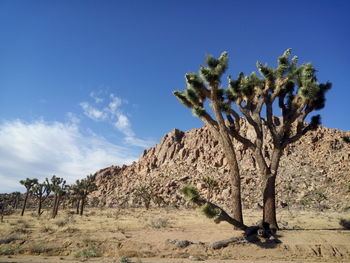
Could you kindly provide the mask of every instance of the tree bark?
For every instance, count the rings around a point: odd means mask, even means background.
[[[56,193],[53,206],[52,211],[52,218],[55,218],[56,214],[56,208],[58,201],[58,197]]]
[[[271,175],[267,175],[264,179],[264,183],[263,202],[263,222],[265,222],[269,224],[271,229],[278,229],[278,226],[276,218],[275,196],[275,181],[276,177],[277,176],[269,174]]]
[[[38,209],[38,216],[42,215],[41,214],[42,202],[42,196],[39,196]]]
[[[241,199],[241,194],[240,173],[238,164],[233,144],[233,140],[231,139],[229,134],[229,130],[226,126],[222,113],[217,102],[217,95],[218,83],[213,84],[215,85],[211,85],[211,92],[210,97],[212,108],[217,120],[218,126],[218,136],[224,151],[225,155],[227,159],[230,170],[230,174],[232,205],[233,214],[232,215],[233,218],[243,224],[243,219]]]
[[[83,214],[84,205],[85,201],[85,198],[82,198],[80,204],[80,216],[84,215]]]
[[[76,202],[76,214],[79,214],[80,201],[79,198]]]
[[[279,229],[278,226],[276,216],[275,192],[275,187],[277,172],[279,165],[280,159],[283,153],[283,149],[275,148],[272,154],[270,169],[270,173],[266,173],[264,177],[264,181],[263,204],[263,221],[269,224],[271,229]]]
[[[21,213],[21,217],[22,216],[24,215],[25,207],[26,209],[26,205],[28,198],[29,194],[29,190],[28,192],[27,190],[24,202]]]
[[[240,173],[236,156],[232,143],[229,138],[228,134],[225,134],[222,138],[222,143],[226,158],[227,158],[230,171],[231,175],[230,176],[232,203],[232,211],[233,209],[232,217],[243,224],[242,204],[241,199],[241,192]]]

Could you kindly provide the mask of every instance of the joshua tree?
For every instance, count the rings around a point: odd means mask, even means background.
[[[135,197],[141,199],[144,204],[146,209],[148,210],[150,207],[153,195],[152,192],[151,188],[146,186],[140,186],[136,188],[134,193]]]
[[[217,188],[218,188],[218,181],[211,177],[207,176],[203,178],[202,181],[206,186],[207,190],[208,189],[207,195],[207,199],[209,202],[211,198],[214,190]]]
[[[30,191],[34,185],[38,183],[38,179],[32,178],[26,178],[26,180],[22,180],[21,179],[20,184],[24,185],[26,189],[26,193],[24,203],[22,208],[21,215],[22,217],[24,214],[24,213],[26,206],[27,202],[30,192]]]
[[[222,106],[224,91],[220,86],[220,79],[224,72],[226,71],[228,64],[227,52],[224,52],[218,59],[208,56],[206,61],[207,67],[200,66],[200,77],[195,73],[186,74],[185,77],[187,84],[184,92],[178,91],[173,92],[180,102],[186,106],[192,109],[193,114],[201,119],[209,129],[214,137],[220,142],[226,156],[230,170],[231,175],[230,178],[232,193],[232,202],[233,218],[242,224],[243,224],[243,219],[241,199],[241,190],[240,173],[232,138],[229,128],[225,122],[222,110]],[[205,108],[205,102],[207,98],[211,101],[210,105],[215,116],[215,118],[211,116],[209,112]]]
[[[82,217],[87,196],[92,192],[98,189],[95,183],[95,176],[93,175],[88,175],[85,179],[79,180],[76,181],[76,184],[71,187],[72,195],[75,200],[76,200],[77,204],[77,213],[79,213]],[[80,205],[80,212],[79,209],[79,203]]]
[[[46,178],[44,182],[42,183],[38,183],[33,186],[32,191],[33,195],[38,199],[38,210],[37,212],[39,217],[42,213],[41,208],[42,208],[42,204],[47,198],[51,192],[51,186],[47,178]]]
[[[66,192],[67,189],[66,182],[63,178],[56,177],[54,174],[51,179],[51,189],[54,193],[54,202],[52,210],[52,218],[55,218],[57,215],[59,206],[62,198]]]
[[[276,70],[257,62],[257,67],[263,78],[256,77],[255,71],[247,77],[241,72],[236,80],[228,78],[228,86],[227,90],[219,88],[221,73],[227,66],[227,52],[222,53],[218,60],[208,55],[207,62],[208,67],[200,67],[200,78],[196,73],[186,74],[187,85],[185,92],[175,91],[174,93],[183,104],[192,109],[194,113],[206,122],[216,136],[215,129],[226,136],[232,145],[233,138],[251,150],[257,162],[263,181],[263,221],[269,224],[271,228],[277,228],[275,205],[275,183],[280,159],[286,146],[298,140],[309,131],[317,128],[320,122],[320,115],[313,116],[309,124],[305,124],[305,119],[312,111],[322,109],[325,105],[325,94],[331,87],[331,83],[322,84],[317,82],[316,71],[311,62],[297,66],[297,57],[289,58],[292,49],[288,49],[283,55],[278,58],[278,64]],[[246,138],[240,132],[242,115],[256,132],[253,139]],[[265,129],[272,136],[272,152],[268,155],[272,158],[265,157],[263,149]],[[206,98],[210,99],[217,120],[212,119],[205,109],[204,102]],[[276,117],[273,111],[275,105],[281,109],[280,118]],[[227,146],[223,145],[225,155],[229,157]],[[233,162],[228,157],[229,163]]]
[[[11,192],[12,206],[15,210],[16,208],[17,210],[18,206],[21,194],[20,192],[13,192],[12,194]]]

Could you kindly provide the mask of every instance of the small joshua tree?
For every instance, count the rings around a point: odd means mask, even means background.
[[[38,202],[38,209],[37,211],[39,217],[42,213],[42,210],[41,212],[43,202],[45,201],[51,192],[51,187],[50,183],[47,178],[46,178],[44,182],[42,183],[37,182],[33,187],[31,191],[32,191],[33,195],[37,198]]]
[[[24,185],[24,186],[26,189],[25,199],[23,205],[21,213],[21,216],[23,216],[25,211],[26,206],[28,198],[31,192],[32,187],[36,184],[38,183],[38,179],[34,178],[26,178],[26,180],[22,180],[21,179],[20,184]]]
[[[59,206],[62,198],[66,193],[67,189],[66,182],[63,178],[60,178],[54,175],[53,175],[51,179],[51,189],[53,193],[54,191],[54,203],[52,209],[52,218],[55,218],[57,215]]]
[[[148,210],[150,207],[153,195],[152,193],[152,189],[150,187],[144,186],[140,186],[136,188],[135,189],[134,194],[136,198],[140,199],[143,203],[146,209]]]
[[[72,195],[72,196],[77,203],[77,213],[78,211],[81,217],[83,214],[84,207],[86,203],[86,199],[89,194],[98,189],[95,183],[95,176],[93,175],[89,175],[84,179],[75,181],[77,183],[70,187]],[[80,208],[79,206],[80,203]]]
[[[19,192],[14,192],[11,194],[12,200],[12,206],[15,210],[16,208],[17,210],[18,206],[20,199],[21,193]]]

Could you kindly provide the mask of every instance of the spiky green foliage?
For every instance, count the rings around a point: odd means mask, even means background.
[[[204,108],[205,107],[198,106],[194,106],[192,110],[193,115],[197,117],[200,117],[205,115],[206,113],[206,112]]]
[[[34,178],[27,178],[24,180],[20,180],[20,184],[24,185],[27,191],[29,191],[34,185],[38,183],[38,179]]]
[[[69,186],[69,189],[71,201],[80,203],[80,215],[83,215],[83,211],[85,203],[85,201],[88,195],[94,191],[97,190],[97,186],[95,182],[95,175],[89,175],[85,178],[80,180],[77,180],[75,184]]]
[[[193,106],[193,105],[186,97],[183,92],[179,91],[173,91],[173,94],[176,96],[180,103],[181,103],[187,107],[192,108]]]
[[[218,59],[214,58],[212,55],[208,55],[206,59],[206,61],[207,67],[205,67],[201,66],[199,71],[201,76],[208,84],[212,84],[220,80],[220,78],[222,75],[226,70],[228,66],[228,54],[226,51],[222,53]]]
[[[187,185],[180,189],[180,191],[184,196],[186,200],[192,201],[200,197],[199,193],[196,187],[192,185]]]
[[[34,178],[26,178],[25,180],[21,180],[20,183],[21,184],[25,186],[26,190],[26,194],[24,202],[21,213],[21,217],[22,215],[23,217],[26,206],[27,200],[31,192],[32,187],[36,184],[38,183],[38,179]]]
[[[210,219],[214,219],[215,220],[219,218],[221,214],[221,210],[218,208],[213,206],[209,203],[205,203],[201,208],[202,213],[207,217]]]
[[[57,216],[58,210],[61,200],[62,197],[66,194],[68,190],[68,186],[66,185],[66,181],[62,178],[58,177],[55,175],[53,175],[50,181],[51,185],[51,189],[54,194],[55,197],[54,202],[52,209],[52,218],[54,218]]]
[[[218,187],[218,181],[213,178],[209,176],[207,176],[202,179],[203,183],[204,183],[209,187],[215,188]]]

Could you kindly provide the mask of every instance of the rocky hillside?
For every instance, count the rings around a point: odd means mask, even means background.
[[[178,192],[183,184],[195,184],[202,194],[207,195],[206,185],[201,181],[204,177],[209,176],[216,179],[219,184],[212,197],[213,201],[227,208],[229,204],[230,188],[227,161],[219,144],[211,135],[206,127],[185,132],[176,129],[165,135],[157,145],[144,151],[139,161],[127,166],[120,167],[114,166],[96,172],[98,189],[93,195],[99,199],[101,204],[112,207],[123,205],[132,206],[140,206],[140,201],[135,195],[135,189],[141,186],[151,187],[154,195],[159,197],[167,204],[178,206],[186,203]],[[307,208],[343,210],[350,207],[350,143],[345,142],[343,136],[350,136],[350,132],[321,127],[316,131],[310,132],[300,140],[286,149],[281,160],[277,182],[277,202],[279,206],[283,203],[292,208]],[[254,208],[261,204],[261,179],[250,151],[245,149],[237,142],[236,149],[241,171],[243,205],[247,208]],[[243,123],[246,136],[250,137],[254,132]],[[269,143],[265,147],[265,157],[269,160]]]

